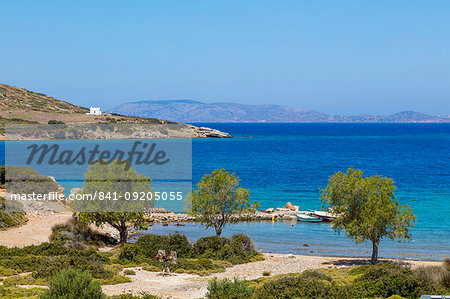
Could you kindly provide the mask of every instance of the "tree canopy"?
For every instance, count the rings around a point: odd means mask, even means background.
[[[79,215],[81,223],[93,223],[99,226],[104,223],[108,223],[119,231],[120,237],[120,243],[126,243],[128,235],[127,225],[130,224],[137,229],[143,229],[147,227],[143,216],[154,204],[153,196],[146,196],[152,193],[153,191],[150,185],[151,179],[141,174],[139,174],[133,169],[124,170],[124,165],[116,160],[109,164],[96,163],[89,166],[82,189],[78,194],[82,195],[85,194],[92,195],[94,199],[90,200],[74,201],[73,206],[80,212]]]
[[[400,205],[394,194],[396,187],[392,179],[376,175],[368,177],[363,177],[363,171],[349,168],[347,173],[339,172],[330,177],[328,185],[322,192],[321,199],[325,206],[333,210],[337,217],[333,224],[333,228],[338,231],[344,231],[349,238],[353,238],[357,244],[370,240],[373,246],[371,263],[376,263],[378,256],[378,246],[382,238],[395,239],[402,241],[411,237],[410,229],[413,225],[415,218],[409,205]]]
[[[254,208],[258,206],[257,202],[250,204],[249,200],[250,192],[242,187],[237,176],[233,173],[229,174],[225,169],[218,169],[209,174],[205,174],[201,180],[196,184],[197,189],[192,191],[186,201],[186,210],[192,214],[197,216],[200,221],[207,227],[214,227],[217,236],[221,235],[223,226],[227,223],[237,221],[239,214],[254,211]]]

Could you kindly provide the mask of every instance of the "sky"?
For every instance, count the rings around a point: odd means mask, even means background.
[[[450,1],[394,1],[388,0],[366,1],[276,1],[254,0],[200,1],[196,0],[166,1],[5,1],[0,2],[0,27],[2,32],[0,42],[0,82],[47,94],[83,106],[98,106],[105,110],[125,102],[144,100],[192,99],[207,102],[234,102],[246,104],[277,104],[344,115],[363,114],[387,114],[408,110],[438,115],[450,115]]]

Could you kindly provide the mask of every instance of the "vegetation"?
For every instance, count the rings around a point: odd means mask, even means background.
[[[36,299],[45,292],[45,290],[41,288],[33,287],[35,288],[23,288],[16,286],[5,286],[0,285],[0,298],[20,298],[22,297],[32,299],[30,298]]]
[[[101,299],[107,297],[102,292],[99,282],[94,281],[88,272],[79,270],[67,269],[68,270],[63,270],[56,274],[50,281],[49,286],[49,290],[43,294],[42,299],[52,299],[56,298],[73,299]]]
[[[3,96],[2,101],[4,108],[9,109],[31,110],[47,112],[64,113],[85,113],[89,110],[83,107],[77,106],[40,93],[33,92],[25,89],[3,84],[0,84],[0,92]]]
[[[4,134],[5,132],[5,125],[8,124],[37,124],[38,122],[26,120],[18,118],[4,118],[0,116],[0,134]]]
[[[239,214],[251,212],[258,206],[257,201],[250,205],[249,198],[250,194],[249,190],[242,188],[239,181],[239,178],[223,169],[218,169],[209,174],[205,174],[202,179],[197,185],[197,190],[193,190],[190,194],[186,202],[186,210],[190,213],[199,217],[198,220],[207,227],[214,227],[217,236],[221,235],[222,229],[225,223],[233,222],[237,221]]]
[[[37,172],[30,167],[20,166],[4,166],[3,170],[1,170],[2,174],[2,182],[7,189],[9,193],[24,194],[47,194],[50,192],[57,192],[60,188],[59,184],[48,176],[42,175]]]
[[[105,234],[92,229],[90,226],[81,223],[75,218],[70,219],[67,223],[55,225],[52,229],[52,233],[49,238],[51,242],[58,242],[62,243],[64,247],[68,248],[81,249],[87,249],[91,247],[95,248],[103,246],[114,245],[118,242],[113,238]]]
[[[333,175],[329,180],[328,186],[322,192],[321,199],[327,207],[331,208],[337,216],[332,226],[336,230],[343,230],[347,236],[354,239],[356,243],[360,243],[370,240],[373,246],[371,262],[376,263],[378,256],[378,249],[381,238],[385,238],[403,240],[410,238],[410,233],[409,228],[413,225],[415,218],[410,207],[406,206],[400,205],[394,195],[395,186],[392,179],[376,175],[369,177],[363,177],[362,171],[349,168],[347,173],[339,172]]]
[[[149,208],[153,207],[154,201],[152,200],[142,201],[126,200],[126,196],[135,192],[147,194],[153,192],[150,186],[151,179],[141,174],[139,174],[133,169],[124,170],[124,164],[116,160],[108,164],[96,163],[89,166],[85,177],[85,181],[82,189],[79,193],[88,194],[93,196],[101,194],[105,195],[107,200],[103,200],[99,197],[91,201],[83,201],[73,202],[75,208],[80,211],[79,216],[80,222],[87,224],[92,223],[98,226],[107,223],[119,231],[120,238],[119,242],[123,244],[127,242],[128,234],[128,225],[132,225],[135,229],[145,229],[147,226],[144,217],[144,211]],[[108,196],[114,196],[118,200],[109,200]]]
[[[62,121],[54,120],[50,120],[49,119],[48,124],[66,124]]]
[[[244,281],[240,281],[236,278],[232,281],[228,279],[224,279],[219,281],[215,278],[209,282],[207,288],[208,292],[206,295],[206,299],[230,299],[247,298],[251,298],[254,291],[253,289],[248,287]]]
[[[176,251],[178,256],[178,264],[170,265],[170,269],[177,273],[194,273],[200,275],[206,275],[216,272],[223,272],[225,268],[235,264],[240,264],[253,261],[261,260],[262,256],[255,251],[252,243],[249,237],[242,235],[236,235],[229,239],[215,236],[200,239],[194,244],[189,243],[185,236],[178,234],[173,234],[166,236],[149,234],[139,238],[135,244],[127,244],[121,247],[120,253],[113,261],[114,263],[129,266],[145,265],[142,270],[153,271],[161,271],[162,264],[154,258],[159,250],[161,249],[167,252]]]
[[[19,226],[27,222],[28,220],[24,212],[20,212],[10,211],[7,210],[5,204],[6,203],[4,198],[0,196],[0,230],[3,230],[12,227]]]
[[[231,281],[227,279],[221,281],[213,280],[209,282],[207,298],[251,298],[255,299],[264,298],[417,298],[424,294],[448,294],[450,289],[444,277],[436,278],[436,272],[449,274],[450,270],[447,266],[435,267],[426,267],[426,270],[422,269],[413,270],[391,263],[380,263],[375,265],[371,265],[336,269],[307,270],[300,274],[288,274],[266,277],[250,281]]]

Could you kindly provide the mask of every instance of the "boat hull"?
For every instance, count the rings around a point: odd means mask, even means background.
[[[304,214],[298,214],[300,213],[296,214],[297,218],[298,221],[305,222],[321,222],[324,220],[320,217],[317,217]]]

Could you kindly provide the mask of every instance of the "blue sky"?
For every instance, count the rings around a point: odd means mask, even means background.
[[[84,106],[95,105],[106,109],[127,101],[162,99],[194,99],[209,102],[235,102],[251,104],[267,104],[272,103],[339,114],[357,114],[368,113],[387,114],[405,110],[413,110],[434,114],[450,114],[450,1],[265,1],[261,0],[231,1],[156,1],[4,1],[0,2],[2,36],[0,50],[0,82],[44,93]]]

